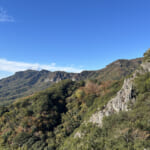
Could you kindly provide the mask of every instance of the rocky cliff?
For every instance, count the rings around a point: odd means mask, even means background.
[[[98,125],[98,126],[102,127],[103,123],[103,119],[105,116],[109,116],[115,113],[117,113],[121,111],[127,111],[129,110],[128,105],[131,104],[133,105],[135,103],[136,99],[136,95],[133,87],[134,81],[135,77],[136,79],[137,74],[142,74],[146,72],[150,72],[150,62],[145,57],[150,55],[150,50],[148,50],[144,55],[144,60],[142,64],[141,63],[141,68],[137,70],[133,73],[132,77],[125,79],[122,87],[120,91],[118,91],[117,95],[109,101],[105,107],[102,110],[98,111],[90,117],[89,122],[91,122]],[[146,57],[148,58],[150,57]]]
[[[121,111],[128,111],[128,106],[129,102],[134,103],[135,101],[135,95],[133,87],[133,79],[135,78],[131,77],[133,78],[125,79],[123,85],[121,89],[114,98],[112,98],[104,108],[103,110],[99,111],[92,115],[89,121],[90,122],[95,123],[99,126],[102,126],[102,121],[104,116],[108,116]]]

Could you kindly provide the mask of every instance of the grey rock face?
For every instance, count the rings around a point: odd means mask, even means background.
[[[144,62],[146,63],[142,63],[141,65],[144,70],[150,72],[150,63],[148,62]]]
[[[129,101],[133,103],[135,102],[135,99],[133,87],[133,79],[135,78],[131,77],[133,78],[126,79],[125,78],[124,83],[120,91],[118,91],[117,95],[109,101],[103,110],[99,111],[92,115],[89,121],[90,122],[94,123],[101,127],[102,125],[102,121],[104,116],[108,116],[121,111],[128,111],[129,109],[128,110],[128,105]]]
[[[146,63],[142,63],[141,66],[144,69],[142,70],[137,70],[133,73],[132,77],[124,80],[124,83],[120,91],[118,91],[117,95],[109,101],[103,110],[97,112],[90,117],[89,122],[95,123],[96,124],[101,127],[102,127],[102,121],[104,116],[109,116],[115,113],[117,113],[121,111],[128,111],[128,104],[129,102],[134,104],[136,99],[135,100],[135,95],[133,87],[133,80],[136,78],[137,74],[142,74],[146,72],[150,72],[150,62],[144,62]]]

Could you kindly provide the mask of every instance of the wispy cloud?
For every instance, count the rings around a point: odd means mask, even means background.
[[[13,73],[19,71],[23,71],[28,69],[37,70],[41,70],[43,69],[51,71],[56,71],[60,70],[58,71],[74,72],[80,72],[83,70],[81,69],[75,68],[71,66],[72,67],[64,67],[58,66],[54,63],[52,63],[49,65],[45,65],[37,63],[32,63],[34,64],[30,63],[20,62],[5,60],[7,59],[0,59],[0,71],[5,71]]]
[[[14,18],[12,16],[8,15],[6,10],[4,10],[1,6],[0,9],[0,22],[14,22]]]

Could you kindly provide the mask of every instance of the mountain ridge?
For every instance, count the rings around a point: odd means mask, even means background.
[[[80,73],[69,73],[62,71],[57,71],[53,72],[45,70],[38,71],[32,70],[23,71],[17,72],[12,76],[0,80],[0,104],[5,104],[10,103],[16,99],[22,97],[27,96],[39,91],[43,90],[47,88],[53,84],[66,79],[70,79],[74,81],[92,79],[96,79],[100,81],[111,80],[118,80],[129,75],[141,64],[142,58],[139,58],[130,60],[120,59],[108,65],[104,68],[99,70],[93,71],[83,71]]]

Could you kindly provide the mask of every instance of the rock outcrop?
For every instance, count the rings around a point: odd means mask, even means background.
[[[146,71],[150,72],[150,63],[149,62],[145,62],[141,64],[142,67],[144,71]]]
[[[90,117],[89,122],[95,123],[96,124],[101,127],[102,127],[102,123],[104,116],[109,116],[115,113],[117,113],[121,111],[128,111],[129,109],[128,107],[129,103],[132,104],[134,104],[136,99],[135,90],[134,92],[133,85],[133,80],[136,78],[137,74],[142,74],[147,71],[150,72],[150,62],[148,61],[146,61],[141,64],[142,69],[136,70],[133,74],[131,78],[125,79],[122,87],[120,91],[118,91],[117,95],[109,101],[105,107],[100,111],[98,111]],[[150,53],[150,50],[145,54],[148,55],[147,53]]]
[[[131,77],[133,78],[126,79],[125,78],[124,83],[121,89],[114,98],[111,99],[108,103],[103,110],[99,111],[92,115],[89,121],[90,122],[95,123],[99,126],[101,127],[102,125],[102,121],[104,116],[108,116],[121,111],[128,111],[129,109],[128,110],[128,105],[129,101],[132,103],[136,102],[135,101],[135,96],[133,88],[133,79],[135,78]]]

